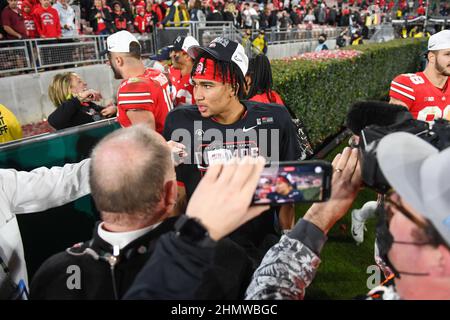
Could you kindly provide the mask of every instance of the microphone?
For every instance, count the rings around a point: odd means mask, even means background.
[[[364,128],[370,125],[387,126],[407,120],[413,119],[411,114],[405,106],[390,104],[386,102],[378,101],[361,101],[353,104],[348,111],[346,121],[346,125],[354,134],[359,135]]]

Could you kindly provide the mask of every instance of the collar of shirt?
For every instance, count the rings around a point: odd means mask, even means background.
[[[103,222],[98,225],[98,234],[103,240],[107,242],[113,246],[119,246],[120,251],[130,243],[147,233],[155,228],[161,224],[159,223],[144,228],[132,231],[126,232],[112,232],[108,231],[103,228],[104,222]]]

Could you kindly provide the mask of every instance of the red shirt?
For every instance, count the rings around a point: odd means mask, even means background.
[[[272,90],[270,94],[270,101],[266,93],[259,94],[255,95],[251,98],[248,100],[252,101],[264,103],[273,103],[281,105],[285,105],[283,101],[280,96],[276,92]]]
[[[195,104],[194,94],[193,91],[194,87],[190,80],[190,73],[183,76],[181,75],[181,71],[172,67],[169,70],[169,74],[172,86],[172,98],[174,107],[182,105],[190,105]]]
[[[431,122],[433,122],[435,118],[444,118],[450,121],[450,87],[448,77],[445,86],[441,89],[434,86],[426,77],[422,71],[415,74],[403,74],[398,76],[391,82],[390,93],[390,97],[402,101],[407,105],[409,110],[415,119]]]
[[[151,30],[151,28],[150,28],[153,21],[153,16],[152,12],[146,12],[144,16],[145,20],[146,20],[147,32],[150,32]]]
[[[60,21],[58,13],[55,9],[50,6],[48,8],[44,8],[40,5],[35,7],[32,14],[35,22],[36,27],[41,38],[56,38],[61,36],[61,28]]]
[[[417,9],[417,14],[420,15],[425,15],[425,8],[423,6],[419,6]]]
[[[3,26],[8,26],[25,38],[27,37],[27,34],[25,26],[23,17],[18,13],[14,11],[8,6],[3,9],[3,10],[1,14],[1,21]],[[13,36],[12,36],[7,33],[6,38],[9,39],[16,40],[19,39]]]
[[[155,81],[161,86],[164,96],[164,100],[166,107],[169,111],[173,109],[173,106],[172,101],[170,97],[170,89],[169,82],[166,76],[160,71],[155,69],[149,68],[145,70],[144,76],[151,80]]]
[[[159,5],[155,3],[155,4],[152,5],[152,9],[155,14],[156,12],[156,15],[159,23],[160,22],[163,20],[164,16]]]
[[[26,30],[28,39],[29,38],[38,38],[39,36],[33,17],[30,13],[27,13],[23,12],[24,23]]]
[[[155,128],[158,133],[162,133],[166,116],[169,111],[162,88],[157,82],[150,79],[144,74],[143,75],[122,81],[117,94],[118,110],[117,120],[123,128],[133,125],[127,115],[127,111],[140,109],[148,111],[153,114],[155,121]]]
[[[136,28],[139,33],[144,33],[146,29],[147,25],[147,21],[145,17],[146,16],[141,16],[139,15],[135,17],[134,24]]]

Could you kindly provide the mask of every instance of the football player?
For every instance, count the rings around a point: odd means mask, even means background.
[[[428,63],[424,71],[413,74],[403,74],[398,76],[391,82],[390,93],[390,103],[402,105],[409,109],[415,119],[431,122],[438,118],[444,118],[450,121],[450,88],[448,78],[450,75],[450,30],[444,30],[435,34],[429,38],[427,56]]]
[[[191,82],[191,73],[193,65],[193,59],[188,55],[187,50],[192,46],[199,45],[198,41],[191,36],[179,36],[174,42],[170,55],[172,62],[172,66],[169,70],[169,78],[172,85],[172,96],[174,107],[182,105],[190,105],[195,103],[193,95],[193,86]]]
[[[141,48],[139,42],[132,34],[127,31],[120,31],[115,33],[107,38],[108,54],[108,62],[112,69],[116,79],[124,79],[119,87],[117,95],[117,108],[118,106],[117,118],[122,127],[127,127],[133,124],[140,123],[145,123],[158,132],[162,133],[165,119],[167,114],[172,107],[171,101],[168,95],[168,90],[164,90],[162,86],[162,81],[166,80],[164,74],[156,74],[156,71],[150,71],[146,70],[141,59]]]
[[[167,117],[163,134],[168,141],[170,139],[184,144],[188,155],[183,164],[177,167],[177,179],[181,190],[189,199],[209,165],[218,161],[225,161],[233,157],[256,156],[263,156],[270,160],[281,161],[298,160],[302,154],[296,141],[295,128],[286,109],[263,103],[243,101],[246,83],[244,77],[248,68],[248,59],[242,46],[238,43],[219,36],[211,42],[208,47],[193,46],[187,51],[195,59],[192,72],[196,105],[174,108]],[[231,236],[235,241],[247,248],[257,248],[254,252],[265,253],[257,250],[268,243],[264,240],[269,234],[276,235],[282,230],[290,229],[294,222],[294,209],[292,205],[284,205],[278,210],[272,209],[243,226]]]

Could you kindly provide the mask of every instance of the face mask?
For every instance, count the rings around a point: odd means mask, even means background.
[[[322,44],[326,41],[324,39],[320,39],[318,40],[319,44]]]

